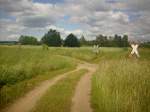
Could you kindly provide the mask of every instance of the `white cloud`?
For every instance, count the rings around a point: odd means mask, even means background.
[[[52,25],[46,27],[47,31],[50,29],[54,29],[58,31],[58,33],[59,31],[63,39],[67,37],[70,33],[72,33],[79,37],[82,37],[80,36],[84,33],[83,32],[81,29],[71,30],[67,30],[63,28]]]
[[[0,28],[4,30],[0,30],[0,40],[9,40],[16,39],[16,37],[22,34],[31,35],[37,36],[39,38],[47,32],[49,28],[57,29],[61,33],[63,38],[70,33],[74,33],[80,37],[83,33],[89,39],[94,38],[98,34],[112,35],[116,33],[119,34],[129,34],[133,37],[137,39],[145,39],[150,40],[149,35],[150,37],[150,12],[149,14],[150,9],[149,5],[150,1],[148,0],[118,0],[117,2],[113,3],[106,2],[106,0],[67,0],[63,3],[57,4],[53,4],[35,3],[31,0],[0,0],[0,13],[2,12],[11,17],[4,17],[7,19],[0,19]],[[68,23],[70,24],[74,23],[80,25],[80,27],[72,30],[67,28],[62,26],[58,27],[61,21],[65,21],[64,26]],[[68,20],[62,20],[64,16],[69,16]],[[138,17],[133,17],[137,14],[141,15]],[[10,18],[13,17],[14,19]]]

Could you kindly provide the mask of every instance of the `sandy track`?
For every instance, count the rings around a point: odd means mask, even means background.
[[[37,101],[39,100],[49,87],[53,86],[55,84],[60,80],[65,77],[69,74],[73,72],[77,71],[83,67],[79,65],[75,70],[65,73],[54,78],[50,80],[47,80],[42,83],[41,84],[41,85],[32,90],[23,97],[19,99],[11,105],[7,107],[7,108],[2,111],[3,112],[28,112],[35,106]]]
[[[91,80],[92,74],[96,71],[97,67],[96,65],[85,63],[83,66],[83,68],[85,68],[89,70],[89,72],[82,77],[78,83],[75,91],[74,96],[72,99],[73,105],[72,103],[71,112],[92,112],[92,110],[90,102],[91,86]]]
[[[44,81],[44,82],[40,84],[41,85],[32,90],[23,97],[17,100],[11,105],[10,105],[1,112],[30,112],[32,109],[36,104],[36,103],[43,95],[47,90],[47,89],[55,84],[60,80],[64,78],[69,74],[79,70],[82,69],[88,69],[88,73],[87,73],[82,77],[78,83],[78,84],[75,91],[74,96],[72,99],[73,104],[71,108],[71,111],[74,112],[92,112],[92,110],[90,105],[90,101],[91,83],[91,79],[92,75],[96,70],[96,65],[87,63],[86,62],[82,62],[82,64],[79,64],[75,70],[62,74],[52,79]]]

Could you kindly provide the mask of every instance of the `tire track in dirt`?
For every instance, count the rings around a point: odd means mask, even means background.
[[[78,65],[76,69],[72,71],[68,72],[53,78],[54,79],[47,80],[42,83],[37,87],[32,90],[25,95],[24,97],[20,98],[13,103],[13,104],[8,106],[8,107],[1,111],[4,112],[30,112],[31,109],[35,106],[37,101],[41,98],[48,88],[52,86],[58,82],[60,80],[64,78],[69,74],[77,71],[81,69],[82,69],[82,65]]]
[[[34,106],[35,106],[37,101],[42,97],[47,90],[49,88],[55,84],[60,80],[64,78],[69,74],[77,71],[81,69],[87,69],[88,71],[88,73],[87,73],[82,77],[81,78],[77,85],[74,95],[72,99],[73,104],[71,108],[71,112],[92,112],[92,109],[90,105],[90,101],[91,85],[91,80],[92,74],[96,71],[97,67],[97,65],[91,64],[88,63],[77,59],[76,61],[80,62],[79,63],[76,69],[66,73],[60,75],[53,78],[54,79],[47,80],[40,84],[40,85],[29,92],[23,97],[20,98],[3,110],[1,111],[4,112],[30,112]]]
[[[77,85],[76,88],[74,95],[74,97],[72,99],[72,103],[71,112],[92,112],[91,104],[90,102],[91,86],[91,82],[92,74],[96,71],[97,67],[97,65],[85,63],[86,64],[82,65],[84,68],[88,69],[89,72],[84,75],[80,80]]]

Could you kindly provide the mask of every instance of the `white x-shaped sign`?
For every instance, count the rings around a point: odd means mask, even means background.
[[[132,49],[131,54],[131,55],[135,55],[134,54],[138,57],[140,57],[138,50],[139,45],[137,44],[131,44]]]

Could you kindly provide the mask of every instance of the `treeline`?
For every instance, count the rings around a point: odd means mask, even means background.
[[[36,40],[38,39],[32,36],[20,36],[19,41],[20,44],[25,45],[38,45],[45,44],[49,46],[59,47],[62,46],[71,47],[88,46],[99,45],[101,47],[128,47],[129,45],[128,39],[128,35],[125,35],[121,36],[116,34],[113,36],[106,36],[99,34],[101,35],[95,36],[97,37],[93,40],[86,40],[86,38],[82,35],[80,39],[79,39],[73,34],[72,33],[67,36],[64,40],[62,39],[59,32],[55,30],[51,29],[41,38],[41,40],[40,41]],[[141,46],[146,47],[150,47],[150,42],[146,42],[148,43],[142,43]]]
[[[39,44],[39,43],[37,39],[38,38],[36,38],[32,36],[25,36],[21,35],[19,39],[19,42],[23,45],[35,45]]]
[[[141,45],[141,47],[148,48],[150,48],[150,41],[148,42],[143,42]]]
[[[0,45],[14,45],[18,43],[18,41],[0,41]]]
[[[20,44],[25,45],[32,45],[45,44],[49,46],[58,47],[62,46],[71,47],[78,47],[80,46],[80,42],[78,38],[73,34],[72,33],[67,36],[64,40],[61,38],[60,33],[55,30],[51,29],[41,38],[40,42],[39,40],[38,42],[37,38],[30,36],[20,36],[19,41]]]
[[[89,41],[84,38],[84,37],[83,35],[80,39],[81,44],[84,45],[88,45],[86,46],[93,45],[98,45],[102,47],[128,47],[129,46],[128,37],[127,35],[120,36],[116,34],[117,35],[111,36],[98,35],[95,40],[91,40]]]

